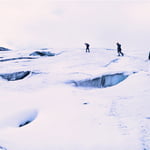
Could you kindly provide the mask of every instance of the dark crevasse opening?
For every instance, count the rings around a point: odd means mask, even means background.
[[[29,59],[35,59],[37,58],[29,57],[20,57],[16,58],[13,58],[1,59],[0,62],[3,62],[16,60]]]
[[[69,82],[75,85],[73,86],[82,87],[89,87],[100,88],[104,88],[113,86],[121,82],[126,79],[129,75],[128,75],[124,73],[114,73],[116,74],[112,74],[104,75],[100,77],[95,77],[97,78],[83,80],[77,81],[71,81]]]
[[[0,51],[9,51],[12,50],[4,47],[0,47]]]
[[[28,112],[24,112],[24,115],[22,112],[21,116],[22,114],[22,118],[21,119],[17,119],[19,120],[18,125],[18,127],[22,127],[29,124],[36,119],[37,115],[38,115],[38,111],[36,110],[31,110]],[[19,118],[19,117],[18,116],[18,118]]]
[[[47,52],[43,51],[45,52],[41,51],[36,51],[32,53],[31,52],[30,56],[55,56],[55,53],[52,53],[48,51]]]
[[[0,77],[8,81],[14,81],[23,79],[31,73],[31,71],[19,71],[21,72],[8,73],[0,74]]]

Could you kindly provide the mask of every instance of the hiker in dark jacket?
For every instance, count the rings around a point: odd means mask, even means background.
[[[86,52],[90,52],[90,48],[89,50],[90,44],[86,43],[85,44],[86,48]]]
[[[123,53],[121,48],[121,44],[117,42],[117,44],[116,42],[118,55],[119,56],[121,55],[124,56],[124,53]]]
[[[150,60],[150,51],[149,53],[148,60]]]

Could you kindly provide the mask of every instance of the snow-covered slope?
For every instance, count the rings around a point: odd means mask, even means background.
[[[29,56],[34,52],[39,50],[23,50],[1,51],[0,69],[0,149],[15,150],[75,150],[150,150],[150,104],[149,100],[150,94],[150,63],[145,56],[145,52],[129,52],[123,57],[118,57],[115,50],[100,49],[91,49],[91,53],[85,53],[83,49],[65,49],[61,50],[49,49],[39,51],[45,51],[52,52],[55,56]],[[106,75],[105,82],[116,82],[117,78],[111,80],[109,75],[114,75],[120,73],[129,76],[117,84],[112,86],[99,88],[95,86],[88,86],[90,81]],[[86,81],[83,87],[72,84],[72,81],[77,82]],[[20,72],[26,72],[30,73],[20,79]],[[7,81],[7,77],[14,79]],[[98,82],[97,80],[93,83]],[[3,78],[6,74],[7,76]]]

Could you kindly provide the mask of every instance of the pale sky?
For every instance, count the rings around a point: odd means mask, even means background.
[[[0,27],[0,46],[7,46],[17,48],[36,48],[49,47],[53,48],[57,47],[64,48],[82,48],[85,42],[89,42],[93,47],[98,47],[115,48],[115,43],[118,42],[122,43],[123,47],[126,49],[137,49],[141,50],[150,49],[150,1],[138,0],[0,0],[0,16],[1,20]]]

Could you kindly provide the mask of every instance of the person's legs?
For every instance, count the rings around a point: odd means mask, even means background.
[[[120,51],[118,51],[118,56],[122,55],[123,57],[124,55],[124,53]]]
[[[86,48],[86,52],[90,52],[89,48]]]
[[[120,51],[121,55],[124,56],[124,53]]]

